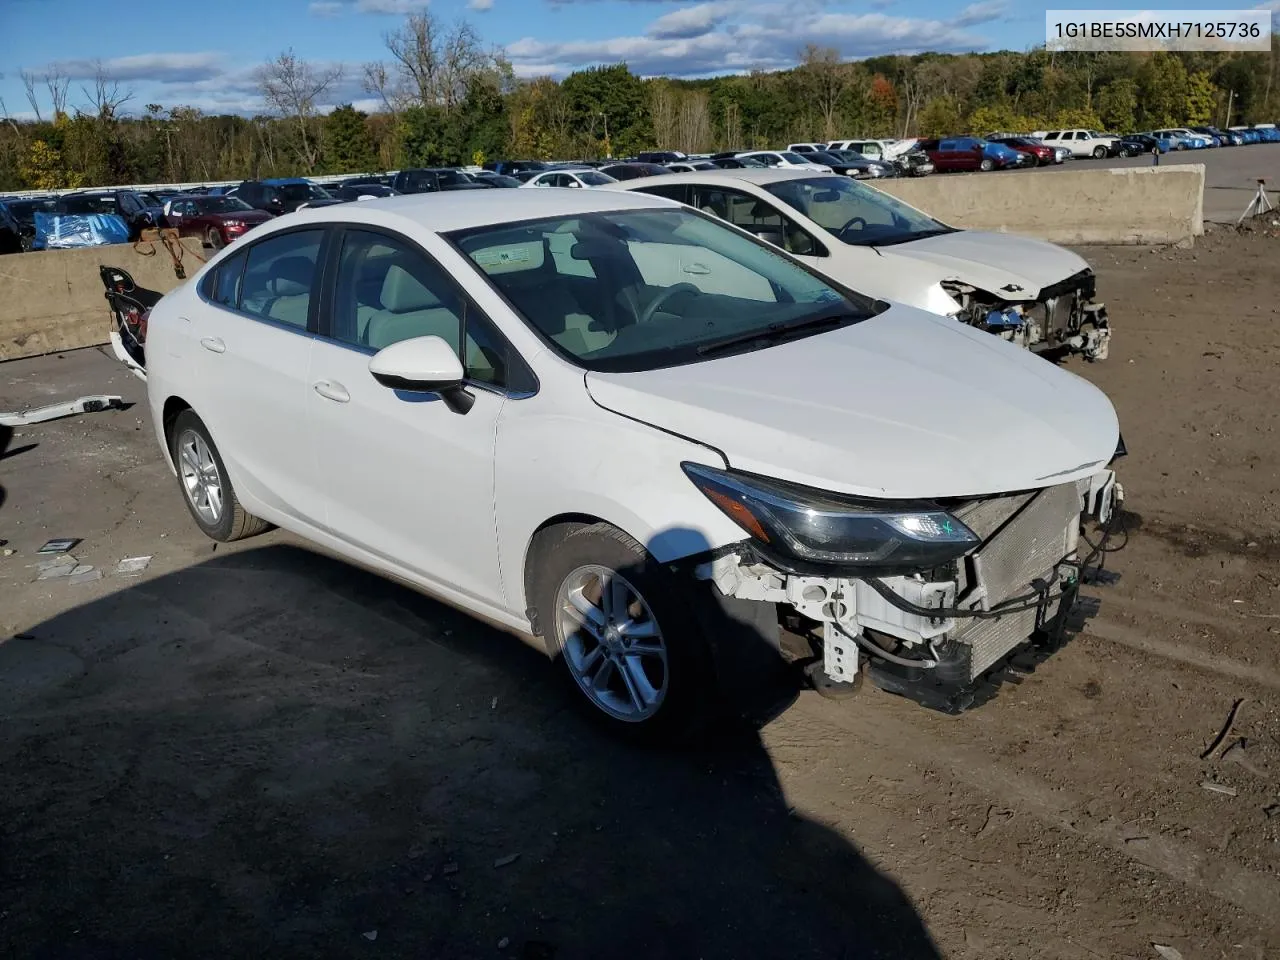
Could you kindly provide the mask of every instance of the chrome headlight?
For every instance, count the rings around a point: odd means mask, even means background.
[[[961,522],[939,506],[925,502],[875,500],[830,493],[790,483],[685,462],[681,466],[700,491],[768,553],[780,554],[809,564],[904,569],[927,569],[955,560],[979,545],[981,540]]]

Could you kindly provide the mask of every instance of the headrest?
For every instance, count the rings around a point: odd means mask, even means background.
[[[314,263],[304,256],[289,256],[276,261],[273,267],[273,275],[267,282],[268,292],[275,297],[304,295],[310,292],[312,276],[314,272]]]
[[[383,282],[380,299],[384,309],[393,313],[405,313],[429,309],[440,306],[440,300],[407,270],[398,264],[392,264],[388,269]]]

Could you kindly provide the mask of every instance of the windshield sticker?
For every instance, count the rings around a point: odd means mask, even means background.
[[[518,263],[527,263],[530,259],[528,247],[521,247],[495,248],[479,251],[472,254],[473,260],[482,267],[501,266]]]

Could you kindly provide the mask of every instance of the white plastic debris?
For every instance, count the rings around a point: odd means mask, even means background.
[[[1184,960],[1183,955],[1175,948],[1165,945],[1152,943],[1152,945],[1157,954],[1164,960]]]
[[[376,941],[378,933],[379,932],[375,929],[363,933],[362,936],[367,940],[371,942]]]
[[[152,556],[140,556],[121,560],[117,565],[115,571],[116,575],[135,575],[145,571],[152,559]]]
[[[103,577],[103,571],[90,565],[78,565],[72,572],[68,578],[68,582],[79,585],[97,581]]]

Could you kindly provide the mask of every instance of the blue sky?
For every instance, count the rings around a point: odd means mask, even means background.
[[[190,105],[211,112],[253,112],[259,105],[252,77],[254,67],[290,46],[302,58],[344,65],[344,78],[328,99],[373,108],[360,86],[361,64],[385,56],[381,36],[414,10],[429,9],[446,23],[466,16],[488,43],[504,48],[520,76],[560,75],[591,64],[626,60],[637,73],[694,76],[789,66],[807,42],[836,48],[847,58],[927,50],[948,51],[1024,49],[1043,41],[1045,3],[1022,0],[455,0],[220,0],[206,3],[159,0],[0,0],[0,95],[9,114],[21,117],[31,112],[18,72],[24,69],[40,73],[56,62],[72,78],[70,103],[75,106],[87,100],[80,90],[100,58],[109,73],[136,96],[124,109],[137,113],[148,102]],[[1160,0],[1160,8],[1225,9],[1260,6],[1280,9],[1280,0]],[[1103,3],[1056,0],[1054,8],[1099,8]]]

